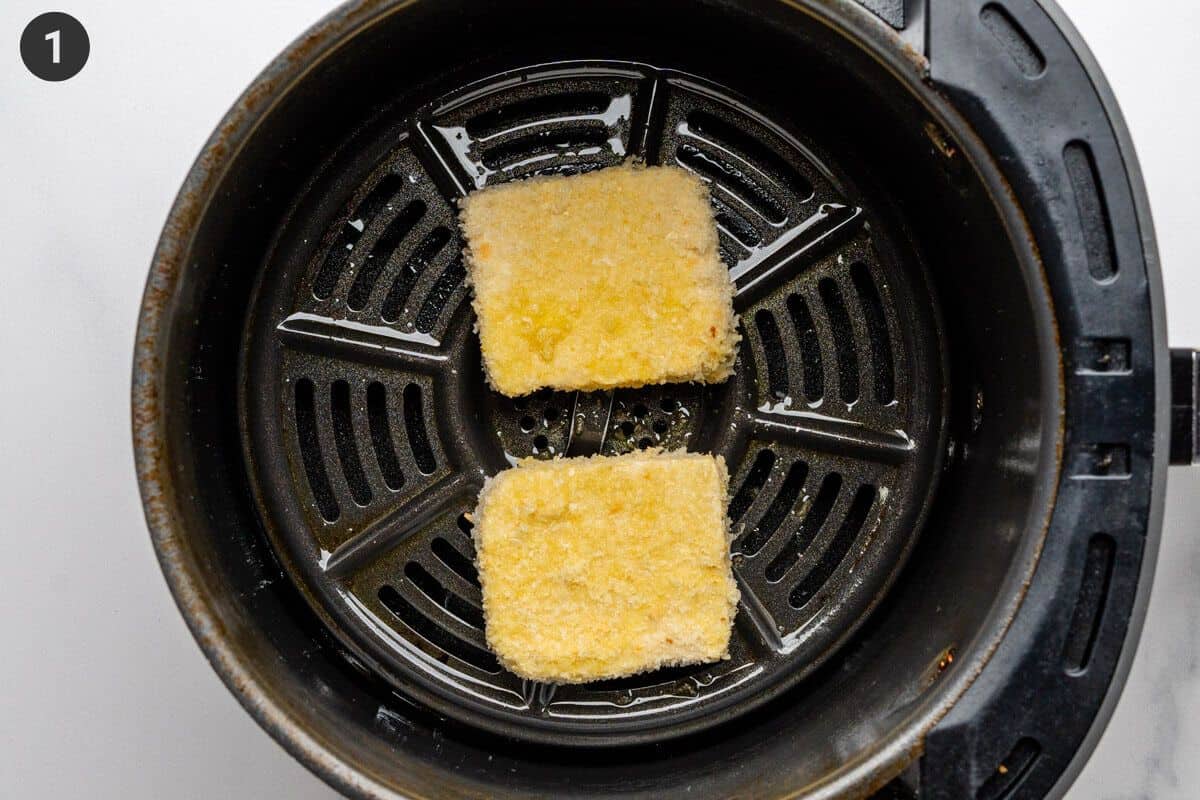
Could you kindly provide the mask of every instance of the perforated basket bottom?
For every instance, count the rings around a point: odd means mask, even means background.
[[[691,76],[625,62],[546,65],[481,81],[419,110],[402,111],[355,137],[327,163],[283,230],[260,283],[243,366],[242,399],[247,454],[264,520],[281,561],[357,664],[393,683],[397,690],[463,721],[511,735],[561,743],[629,743],[676,735],[730,718],[798,682],[832,654],[882,596],[911,546],[932,490],[941,445],[943,373],[938,334],[920,266],[829,158],[731,93]],[[492,393],[484,385],[455,219],[455,199],[478,187],[535,174],[581,172],[630,158],[681,165],[709,182],[745,337],[733,379],[721,386],[674,385],[587,395],[546,392],[515,400]],[[519,457],[627,451],[651,446],[721,453],[729,463],[736,574],[743,594],[728,661],[579,686],[532,685],[502,670],[486,645],[467,513],[484,478]]]

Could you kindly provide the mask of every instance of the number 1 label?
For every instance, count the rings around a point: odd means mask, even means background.
[[[59,64],[61,60],[60,44],[61,30],[53,30],[45,35],[45,40],[52,42],[52,63]]]
[[[86,30],[80,22],[70,15],[62,12],[47,12],[37,16],[27,24],[21,35],[20,44],[20,56],[27,69],[35,76],[43,81],[58,82],[67,80],[77,75],[87,62],[90,51],[90,39]],[[0,6],[4,6],[5,0],[0,0]]]

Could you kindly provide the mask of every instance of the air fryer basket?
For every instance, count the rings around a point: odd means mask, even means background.
[[[1056,10],[1025,1],[883,4],[676,1],[576,3],[569,13],[545,3],[357,2],[335,11],[277,60],[229,113],[190,174],[160,242],[144,301],[134,372],[134,437],[146,512],[165,573],[198,640],[232,690],[274,736],[333,785],[355,796],[747,796],[979,798],[1044,795],[1073,775],[1102,727],[1129,663],[1152,571],[1169,421],[1167,354],[1153,238],[1135,162],[1104,84]],[[454,215],[459,196],[500,180],[599,168],[629,158],[687,168],[709,182],[745,339],[728,384],[502,398],[484,385]],[[486,649],[467,513],[483,480],[517,458],[621,452],[652,446],[721,452],[730,464],[735,571],[743,592],[729,661],[570,688],[530,683],[505,672]],[[1195,357],[1180,353],[1178,386],[1194,389]],[[1186,390],[1176,398],[1179,431],[1195,419]]]

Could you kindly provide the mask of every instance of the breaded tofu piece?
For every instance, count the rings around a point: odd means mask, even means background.
[[[461,221],[486,374],[491,385],[504,395],[519,396],[543,387],[565,390],[593,390],[671,382],[719,382],[730,376],[739,337],[732,302],[733,290],[727,267],[720,259],[716,225],[706,186],[700,179],[679,167],[646,167],[628,164],[579,175],[541,177],[489,187],[467,197],[461,202]]]
[[[740,592],[732,574],[726,503],[728,478],[723,459],[707,455],[643,451],[621,456],[522,461],[517,467],[498,474],[485,485],[474,514],[474,534],[486,624],[487,642],[504,666],[521,677],[548,682],[575,683],[625,676],[666,666],[716,661],[726,656]]]

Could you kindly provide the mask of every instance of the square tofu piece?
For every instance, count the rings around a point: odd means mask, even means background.
[[[628,164],[579,175],[540,177],[487,188],[462,200],[461,217],[485,369],[494,389],[514,397],[545,387],[566,390],[590,390],[684,381],[719,382],[730,376],[738,339],[728,270],[719,257],[717,230],[706,187],[700,179],[678,167],[646,167]]]
[[[726,657],[739,594],[732,574],[726,509],[727,473],[722,459],[699,454],[640,452],[627,455],[538,461],[530,459],[488,481],[475,512],[474,533],[489,645],[506,667],[521,677],[548,682],[575,683],[625,676],[665,666],[709,662]]]

